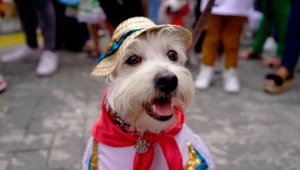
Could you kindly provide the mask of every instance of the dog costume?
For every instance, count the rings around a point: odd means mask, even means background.
[[[173,125],[160,133],[142,132],[133,129],[127,124],[115,113],[107,106],[107,95],[110,89],[105,90],[101,103],[101,112],[100,117],[93,127],[92,136],[89,140],[87,145],[82,164],[82,170],[118,169],[151,170],[163,170],[167,169],[174,170],[186,169],[190,170],[194,169],[201,170],[207,169],[211,170],[216,169],[209,152],[199,137],[192,132],[184,123],[184,114],[181,108],[175,106],[173,110],[176,121]],[[126,44],[144,32],[158,30],[168,27],[172,27],[183,37],[185,47],[189,46],[191,42],[191,35],[189,31],[181,27],[172,25],[156,25],[148,19],[143,17],[135,17],[125,21],[118,26],[112,37],[112,41],[108,45],[106,49],[106,53],[99,58],[99,63],[92,73],[92,75],[101,76],[105,76],[111,74],[116,67],[122,53],[126,47]]]

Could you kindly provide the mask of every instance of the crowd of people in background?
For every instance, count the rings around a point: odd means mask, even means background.
[[[238,63],[239,59],[254,59],[261,60],[261,66],[275,68],[273,73],[266,75],[264,85],[264,91],[271,93],[278,93],[283,91],[292,87],[294,82],[294,72],[300,53],[300,1],[296,0],[216,0],[205,26],[205,30],[197,44],[195,50],[196,53],[203,53],[200,62],[199,72],[195,80],[195,85],[197,89],[205,90],[209,88],[213,80],[215,69],[214,65],[224,58],[223,76],[224,84],[224,91],[231,93],[236,93],[240,91],[241,87],[238,75]],[[36,70],[37,75],[42,76],[49,76],[56,72],[59,66],[59,57],[57,51],[63,49],[75,51],[80,51],[87,47],[87,58],[97,59],[101,54],[99,41],[100,33],[106,32],[111,35],[116,27],[123,21],[129,18],[137,16],[145,16],[150,18],[157,24],[169,24],[167,23],[158,23],[158,19],[159,7],[168,0],[47,0],[14,0],[17,8],[21,23],[26,39],[26,44],[15,51],[11,53],[0,56],[0,61],[4,63],[13,62],[27,58],[36,58],[40,60]],[[245,26],[251,22],[251,15],[253,11],[261,13],[258,26],[254,31],[252,44],[247,50],[239,54],[241,36],[245,33]],[[209,0],[188,0],[193,15],[193,26],[205,8]],[[273,37],[277,44],[276,54],[268,59],[262,59],[262,54],[264,50],[264,45],[268,37]],[[40,28],[44,42],[42,47],[40,47],[36,37],[37,28]],[[0,91],[4,90],[7,84],[0,74]]]

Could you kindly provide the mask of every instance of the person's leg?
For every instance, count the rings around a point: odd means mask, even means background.
[[[39,18],[39,25],[42,31],[42,32],[44,39],[44,50],[48,50],[53,51],[55,50],[55,38],[56,28],[55,13],[53,5],[51,0],[34,0],[34,5],[37,12],[38,20]]]
[[[26,42],[29,47],[33,48],[37,48],[38,46],[37,40],[36,37],[36,31],[38,23],[38,21],[35,9],[32,0],[25,0],[27,1],[21,0],[14,0],[18,11],[22,27],[25,34]]]
[[[243,29],[244,24],[248,21],[246,17],[232,16],[228,16],[226,19],[223,31],[222,32],[222,43],[224,47],[225,58],[225,62],[224,63],[225,69],[233,68],[237,68],[238,64],[238,53],[240,44],[240,40]]]
[[[272,57],[261,62],[262,67],[275,67],[275,68],[279,67],[281,62],[281,57],[282,59],[285,43],[285,39],[288,21],[288,19],[290,12],[290,2],[287,0],[271,0],[270,3],[271,12],[274,19],[274,24],[276,31],[276,36],[277,46],[276,55]]]
[[[263,48],[267,38],[271,35],[273,24],[273,17],[271,12],[270,11],[270,4],[268,4],[268,0],[263,0],[259,3],[261,3],[261,5],[263,16],[260,22],[258,30],[257,30],[255,38],[251,46],[253,52],[261,53],[263,50]]]
[[[55,49],[58,50],[62,49],[64,47],[64,43],[66,35],[65,35],[64,31],[66,22],[66,18],[65,13],[66,5],[63,4],[58,1],[54,0],[53,3],[53,4],[55,11],[56,29],[55,45]]]
[[[203,44],[202,48],[202,52],[203,56],[202,58],[200,67],[199,72],[195,81],[195,86],[199,89],[208,89],[212,81],[214,71],[213,66],[215,62],[216,57],[219,55],[219,48],[221,36],[222,24],[223,26],[222,21],[225,17],[218,15],[210,15],[207,22],[205,26],[206,33]]]
[[[90,35],[92,39],[93,43],[93,47],[94,46],[92,50],[88,53],[88,57],[91,58],[95,58],[95,59],[99,57],[100,53],[100,48],[99,37],[98,32],[100,28],[100,24],[90,24]]]
[[[55,48],[55,34],[56,28],[55,17],[55,13],[52,2],[51,0],[33,0],[35,9],[37,11],[37,15],[39,20],[39,25],[42,31],[42,32],[44,39],[44,51],[41,56],[40,61],[36,70],[37,74],[40,76],[45,76],[49,75],[53,73],[57,70],[58,66],[58,57],[56,53],[54,52]]]
[[[201,65],[202,64],[209,66],[213,66],[216,58],[218,56],[219,52],[219,47],[221,39],[222,23],[223,16],[217,15],[211,15],[207,21],[206,25],[205,26],[205,37],[203,42],[202,49],[203,56],[201,61]]]
[[[289,18],[287,31],[285,44],[284,57],[283,57],[281,65],[289,69],[290,70],[294,70],[299,58],[300,52],[300,6],[298,7],[293,7],[292,5],[292,9]]]
[[[5,62],[5,63],[17,61],[22,59],[29,58],[33,57],[36,58],[40,55],[40,51],[38,50],[38,46],[36,34],[37,22],[37,18],[36,14],[32,0],[25,0],[27,1],[21,0],[15,0],[15,4],[16,4],[21,22],[22,27],[24,31],[26,40],[26,45],[21,47],[13,52],[4,55],[0,57],[1,62]]]
[[[240,58],[245,59],[261,59],[261,54],[263,51],[264,45],[267,39],[271,34],[273,25],[273,17],[271,12],[270,11],[271,7],[270,9],[269,1],[271,0],[261,0],[258,2],[259,6],[259,7],[263,15],[262,16],[259,23],[258,29],[257,29],[255,37],[251,45],[251,47],[244,52],[240,54]]]
[[[272,16],[274,23],[274,27],[276,30],[276,34],[275,38],[277,42],[277,46],[276,55],[268,59],[262,61],[261,64],[264,67],[272,67],[276,68],[281,65],[280,64],[281,60],[283,54],[285,37],[288,19],[288,17],[290,9],[290,5],[289,0],[269,0],[269,4],[268,5],[270,9],[269,10],[270,16]]]
[[[115,28],[110,21],[106,19],[104,22],[106,27],[109,32],[109,33],[112,38],[113,33],[115,29]]]
[[[227,92],[234,93],[239,92],[240,88],[240,85],[237,73],[238,61],[238,53],[240,44],[240,40],[243,29],[244,24],[248,21],[246,17],[234,16],[227,16],[225,20],[224,28],[222,32],[222,43],[224,47],[225,58],[225,62],[224,63],[225,69],[223,74],[224,84],[224,90]]]
[[[275,18],[275,25],[278,37],[278,43],[276,52],[276,56],[280,58],[282,58],[285,44],[285,40],[288,22],[288,20],[290,12],[290,2],[286,0],[272,0],[274,1],[272,4],[272,8]]]

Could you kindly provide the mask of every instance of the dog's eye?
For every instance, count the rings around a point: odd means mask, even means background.
[[[168,51],[167,55],[170,60],[173,61],[177,61],[178,60],[178,56],[176,52],[172,50]]]
[[[139,64],[137,63],[141,62],[141,58],[135,55],[131,56],[126,60],[127,65],[128,64],[130,65]]]

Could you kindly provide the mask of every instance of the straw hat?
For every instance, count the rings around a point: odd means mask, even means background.
[[[174,30],[178,32],[181,37],[183,37],[184,43],[187,49],[191,45],[192,37],[190,31],[182,27],[168,24],[164,25],[155,25],[152,21],[147,18],[143,17],[134,17],[129,19],[128,19],[123,22],[117,27],[112,36],[112,38],[106,48],[105,53],[100,56],[98,65],[94,69],[92,72],[92,76],[106,76],[113,72],[117,65],[121,55],[128,44],[131,40],[137,37],[141,34],[145,32],[155,30],[159,30],[166,27],[171,27],[175,28]]]

